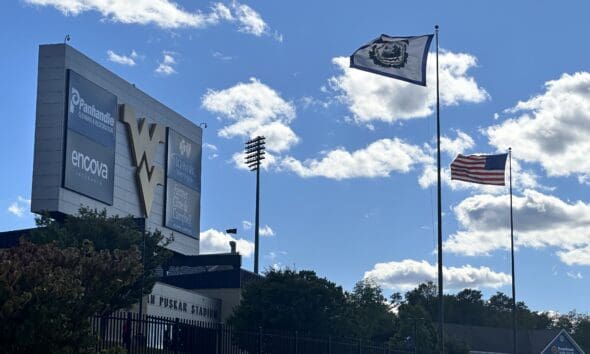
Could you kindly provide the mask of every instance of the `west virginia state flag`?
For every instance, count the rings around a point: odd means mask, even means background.
[[[380,37],[364,45],[354,52],[350,59],[350,67],[398,79],[419,85],[426,86],[426,68],[428,52],[433,36],[434,35],[428,35],[408,37],[393,37],[383,34]]]

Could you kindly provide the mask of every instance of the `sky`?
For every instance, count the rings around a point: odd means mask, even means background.
[[[267,158],[261,174],[260,268],[283,267],[312,270],[349,290],[361,279],[371,279],[382,286],[386,294],[406,291],[426,280],[436,281],[436,172],[434,42],[427,64],[427,88],[349,68],[348,57],[360,46],[384,33],[395,36],[433,34],[435,23],[440,26],[440,65],[444,287],[451,294],[467,287],[480,289],[486,298],[498,291],[511,295],[509,209],[509,187],[483,186],[450,180],[449,164],[457,154],[503,153],[512,148],[517,299],[537,311],[590,312],[590,84],[589,49],[586,44],[588,1],[369,1],[365,2],[319,1],[223,1],[219,2],[166,0],[119,1],[83,0],[6,0],[0,6],[0,36],[3,46],[0,61],[0,96],[2,169],[0,195],[0,231],[34,226],[34,216],[30,212],[38,45],[62,42],[69,33],[70,45],[197,124],[206,123],[203,138],[201,221],[201,252],[228,252],[226,229],[238,228],[236,238],[245,269],[253,269],[255,175],[242,164],[244,141],[261,134],[267,137]]]

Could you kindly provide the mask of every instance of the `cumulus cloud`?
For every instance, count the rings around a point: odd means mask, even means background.
[[[130,66],[135,66],[136,64],[135,58],[137,58],[138,54],[134,51],[128,56],[118,54],[111,50],[107,50],[108,59],[109,61],[120,64]]]
[[[242,228],[245,230],[249,230],[251,229],[253,224],[252,223],[252,222],[245,220],[243,221],[242,222]]]
[[[362,177],[369,178],[389,176],[393,172],[408,173],[415,164],[430,163],[432,159],[420,147],[406,143],[398,138],[393,139],[381,139],[370,144],[365,148],[350,152],[341,147],[325,153],[321,159],[309,159],[302,162],[292,157],[286,157],[281,162],[281,167],[291,171],[302,177],[323,177],[337,180]]]
[[[435,60],[429,60],[427,67],[427,87],[420,86],[350,68],[348,57],[338,57],[333,59],[333,63],[343,72],[339,75],[330,78],[329,83],[331,88],[337,92],[340,100],[345,103],[353,114],[353,119],[358,123],[368,124],[373,121],[393,122],[416,118],[422,118],[432,114],[436,103],[436,89]],[[440,85],[441,103],[446,106],[455,105],[461,102],[481,102],[487,99],[488,95],[467,72],[476,65],[476,57],[463,53],[444,52],[439,56],[440,68]]]
[[[230,253],[230,248],[229,241],[235,241],[236,243],[237,252],[246,257],[250,257],[254,252],[254,243],[244,239],[237,239],[221,231],[210,229],[200,233],[200,254],[221,253]]]
[[[206,13],[199,10],[193,12],[183,9],[177,2],[167,0],[117,1],[89,0],[24,0],[29,4],[54,7],[66,15],[75,16],[85,12],[99,12],[104,18],[114,22],[129,24],[154,25],[165,29],[188,28],[204,28],[225,22],[238,24],[238,31],[256,36],[269,35],[278,40],[277,32],[271,33],[269,27],[258,12],[246,5],[233,1],[230,6],[219,2],[213,3]]]
[[[546,82],[544,92],[525,101],[522,101],[506,112],[519,115],[484,130],[491,144],[499,149],[513,148],[513,156],[528,162],[540,163],[549,176],[566,176],[579,173],[582,183],[586,174],[590,174],[590,121],[590,72],[580,72],[573,74],[564,74],[558,79]]]
[[[156,73],[166,76],[176,73],[176,71],[174,67],[177,63],[175,57],[176,53],[168,51],[163,51],[163,58],[156,69],[155,70]]]
[[[516,247],[525,247],[537,249],[550,247],[558,250],[556,254],[567,265],[590,265],[590,209],[590,205],[580,201],[568,203],[554,196],[544,194],[537,191],[526,189],[521,196],[513,196],[513,204],[515,243]],[[444,245],[446,251],[470,256],[487,255],[496,250],[501,249],[508,250],[510,246],[509,195],[496,195],[482,194],[467,198],[452,209],[460,225],[459,231],[451,235]]]
[[[202,107],[211,112],[219,114],[221,118],[229,123],[218,132],[219,136],[224,138],[241,137],[248,139],[261,135],[266,137],[266,147],[268,151],[278,153],[288,150],[299,141],[299,137],[292,130],[289,125],[296,116],[295,106],[290,102],[285,101],[277,92],[255,78],[251,78],[248,83],[239,83],[227,89],[221,90],[208,90],[202,99]],[[243,166],[243,160],[239,163]]]
[[[25,216],[25,215],[30,208],[31,203],[30,199],[23,198],[22,196],[18,196],[16,201],[10,204],[10,205],[7,209],[10,213],[20,218]]]
[[[235,3],[233,5],[237,19],[240,24],[239,30],[243,32],[252,34],[256,36],[260,36],[268,31],[268,26],[259,14],[247,5]]]
[[[404,291],[411,290],[421,283],[431,281],[436,283],[437,279],[437,266],[429,263],[425,260],[421,261],[408,259],[397,262],[379,263],[375,264],[374,268],[364,273],[364,278],[373,280],[383,287],[390,289]],[[468,265],[460,267],[443,267],[443,280],[446,289],[459,290],[465,288],[497,288],[511,283],[511,279],[510,275],[499,272],[495,272],[487,267],[480,267],[478,268]]]

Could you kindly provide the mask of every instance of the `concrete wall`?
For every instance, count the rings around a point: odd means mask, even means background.
[[[194,290],[195,292],[211,298],[216,298],[221,300],[221,322],[225,322],[233,313],[234,309],[238,306],[241,300],[241,289],[237,288],[233,289],[202,289]]]
[[[39,54],[33,176],[31,211],[37,213],[44,211],[53,211],[71,215],[76,214],[81,206],[99,209],[106,208],[109,215],[143,217],[136,181],[126,126],[117,119],[116,128],[114,199],[111,206],[69,190],[62,187],[67,90],[66,71],[70,69],[117,96],[119,104],[131,105],[137,118],[144,117],[150,122],[161,124],[183,134],[201,146],[202,142],[202,129],[190,121],[154,99],[124,80],[66,44],[40,45]],[[193,255],[199,254],[199,240],[167,228],[163,226],[164,210],[164,186],[156,186],[152,208],[147,220],[147,226],[149,230],[159,229],[166,235],[173,235],[174,241],[167,248],[182,254]],[[164,169],[165,165],[165,144],[159,144],[154,163]]]

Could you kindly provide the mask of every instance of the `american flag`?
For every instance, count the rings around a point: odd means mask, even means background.
[[[467,155],[467,156],[459,154],[451,164],[451,179],[481,184],[505,186],[505,166],[507,158],[507,154],[489,155]]]

